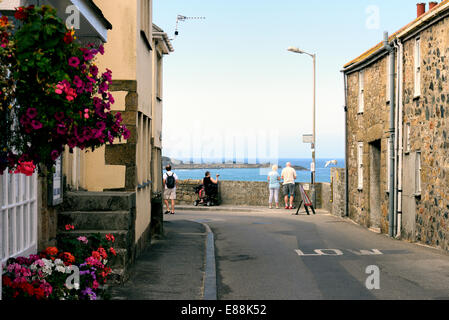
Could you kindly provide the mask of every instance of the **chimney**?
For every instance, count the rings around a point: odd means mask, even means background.
[[[429,11],[433,9],[434,7],[438,5],[438,2],[432,1],[433,2],[429,2]]]
[[[417,16],[418,18],[423,15],[426,11],[426,4],[424,3],[418,3],[417,6]]]

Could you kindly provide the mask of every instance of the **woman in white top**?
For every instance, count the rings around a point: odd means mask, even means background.
[[[269,185],[270,196],[269,197],[269,208],[272,209],[272,205],[273,199],[274,198],[276,204],[276,208],[279,208],[279,195],[280,185],[279,180],[280,182],[280,176],[278,172],[278,168],[277,164],[272,166],[272,171],[269,173],[267,178]]]

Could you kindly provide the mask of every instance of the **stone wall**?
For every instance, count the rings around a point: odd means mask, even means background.
[[[331,208],[330,212],[334,215],[342,217],[345,216],[345,209],[346,211],[345,204],[345,168],[331,168],[331,190],[330,194],[332,195],[331,202]]]
[[[364,109],[363,113],[358,112],[359,106],[359,72],[355,72],[348,75],[347,116],[347,127],[348,132],[347,141],[348,151],[347,160],[349,172],[348,176],[349,191],[349,217],[363,226],[380,228],[382,232],[388,233],[388,212],[387,173],[387,153],[389,132],[389,104],[386,93],[387,79],[387,62],[388,56],[384,56],[364,69]],[[372,149],[374,144],[380,142],[380,168],[376,182],[380,197],[376,203],[377,208],[372,208],[370,201],[370,190],[373,179],[371,175],[370,161],[372,157]],[[358,154],[357,150],[359,141],[363,143],[363,189],[358,189]],[[373,225],[374,221],[378,225]]]
[[[219,196],[222,204],[225,205],[252,206],[268,206],[269,194],[268,184],[264,182],[232,181],[219,181]],[[194,189],[200,184],[200,180],[180,180],[177,189],[177,204],[192,205],[197,198]],[[332,207],[329,205],[330,195],[330,184],[316,183],[317,194],[316,203],[317,208],[324,208],[328,210]],[[295,205],[298,206],[300,199],[299,184],[296,184],[296,188]],[[305,183],[303,186],[312,201],[312,195],[309,190],[308,192],[309,184]],[[282,187],[279,195],[281,207],[284,203],[283,198]]]
[[[449,70],[448,66],[449,50],[449,18],[446,17],[423,30],[409,39],[403,39],[403,67],[402,96],[403,112],[400,116],[403,120],[403,145],[402,178],[403,184],[399,194],[402,202],[402,225],[401,232],[402,238],[449,250],[449,127],[448,117],[449,85]],[[387,56],[383,56],[364,68],[365,76],[365,109],[363,113],[358,112],[359,71],[348,74],[347,109],[347,141],[348,153],[347,157],[348,171],[349,217],[364,226],[373,227],[371,193],[372,183],[372,150],[373,142],[380,143],[380,193],[379,200],[381,213],[379,227],[382,233],[388,233],[388,193],[386,179],[387,160],[386,155],[389,126],[389,104],[386,100]],[[420,96],[415,96],[415,40],[420,37],[421,60],[420,65]],[[357,142],[364,142],[363,157],[363,189],[358,189]],[[421,191],[415,188],[418,177],[421,181]],[[407,137],[406,125],[410,123],[410,137]],[[419,170],[416,158],[421,157],[421,170]],[[409,143],[410,150],[406,150]]]
[[[446,35],[449,31],[449,19],[445,18],[436,24],[426,29],[419,34],[421,45],[421,96],[415,97],[414,91],[414,55],[415,37],[404,43],[404,124],[410,123],[410,152],[404,153],[404,172],[404,178],[411,178],[404,181],[404,189],[410,187],[404,193],[404,216],[416,224],[403,232],[409,239],[422,242],[426,244],[449,250],[449,123],[448,119],[449,83],[449,70],[448,66],[449,52],[449,39]],[[421,192],[416,192],[414,186],[416,152],[421,152]],[[408,182],[413,186],[407,186]]]

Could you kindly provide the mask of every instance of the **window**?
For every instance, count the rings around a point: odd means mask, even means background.
[[[390,145],[391,141],[391,137],[389,137],[388,139],[387,137],[386,156],[386,166],[387,168],[386,173],[387,175],[386,180],[387,184],[386,188],[387,192],[390,192],[390,185],[391,179],[390,181],[391,165],[391,160],[390,162],[391,154],[391,150]]]
[[[392,67],[390,57],[391,59],[391,53],[387,55],[386,69],[386,73],[387,77],[386,82],[386,100],[388,103],[391,99],[391,91],[390,93],[391,85],[391,78],[390,76],[392,71]]]
[[[420,195],[421,193],[421,170],[422,172],[421,163],[421,152],[417,152],[416,154],[415,165],[415,195]]]
[[[405,132],[405,153],[409,153],[411,148],[411,143],[410,139],[411,127],[410,123],[406,123]]]
[[[363,142],[359,142],[357,147],[357,151],[358,163],[357,165],[358,169],[358,190],[363,190]]]
[[[414,66],[415,64],[414,71],[414,96],[416,97],[420,96],[421,92],[421,55],[420,38],[415,39],[415,51],[414,49],[415,57],[415,61]]]
[[[358,113],[363,113],[364,111],[364,72],[363,70],[359,72],[359,106]]]
[[[159,98],[157,99],[162,100],[162,83],[163,85],[162,70],[163,65],[162,62],[162,55],[158,52],[157,51],[156,58],[157,61],[156,66],[156,80],[155,78],[156,84],[156,98]]]

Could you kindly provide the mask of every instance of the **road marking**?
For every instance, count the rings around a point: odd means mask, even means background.
[[[343,251],[339,249],[314,249],[313,252],[315,253],[303,253],[305,252],[299,249],[295,249],[297,250],[293,250],[300,256],[340,256],[345,255]],[[363,250],[357,250],[345,249],[349,252],[356,255],[361,256],[379,255],[383,255],[383,254],[380,250],[376,249]]]
[[[306,254],[302,251],[298,249],[296,250],[295,250],[299,256],[339,256],[343,255],[343,252],[341,250],[335,249],[316,249],[314,250],[315,254]],[[326,253],[328,252],[332,252],[333,253]],[[325,252],[326,250],[327,252]]]
[[[380,250],[376,249],[368,250],[362,250],[358,251],[349,249],[347,249],[348,251],[357,255],[383,255],[383,254]]]

